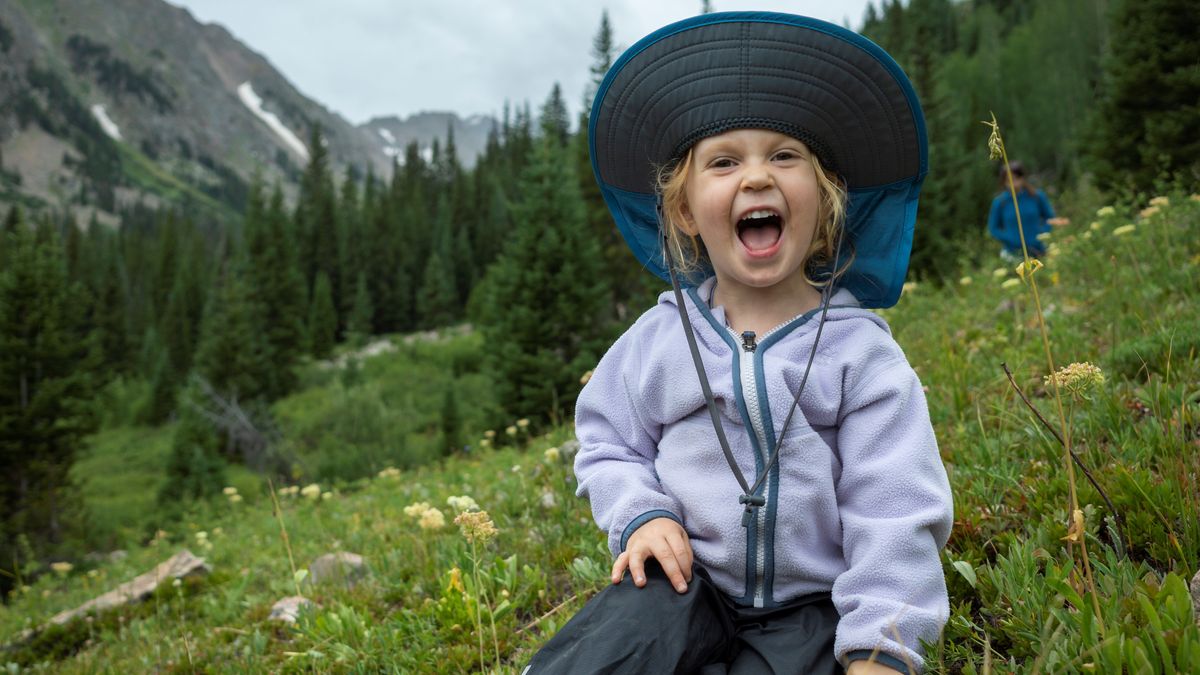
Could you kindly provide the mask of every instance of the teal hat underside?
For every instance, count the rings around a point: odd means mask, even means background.
[[[640,263],[659,278],[669,280],[657,218],[656,170],[681,156],[696,140],[735,128],[771,128],[801,139],[847,182],[846,244],[840,258],[854,257],[837,284],[850,290],[864,307],[889,307],[898,300],[908,268],[920,189],[927,170],[928,152],[924,118],[913,87],[894,60],[870,40],[835,25],[806,17],[766,12],[730,12],[701,15],[665,27],[640,40],[617,60],[598,89],[589,124],[589,147],[599,188],[626,242]],[[712,273],[704,268],[682,281],[693,286]]]

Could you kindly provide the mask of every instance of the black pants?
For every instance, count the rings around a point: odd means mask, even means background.
[[[628,573],[620,584],[606,588],[595,597],[536,654],[525,672],[530,675],[557,674],[645,673],[650,674],[685,673],[747,675],[753,674],[836,675],[844,671],[833,655],[835,631],[839,616],[828,594],[813,594],[774,608],[738,607],[712,583],[706,572],[697,566],[686,594],[677,593],[656,561],[648,560],[646,566],[647,586],[637,589]]]

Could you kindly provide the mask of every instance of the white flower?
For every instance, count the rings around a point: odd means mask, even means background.
[[[479,506],[473,498],[466,495],[460,496],[451,496],[447,498],[447,504],[455,511],[459,513],[467,511],[479,510]]]
[[[547,461],[552,462],[558,462],[561,456],[560,450],[556,447],[550,447],[544,451],[544,456]]]
[[[300,490],[300,494],[304,497],[308,499],[314,500],[320,497],[321,491],[320,487],[317,483],[312,483]]]
[[[1112,206],[1104,206],[1097,211],[1097,217],[1105,217],[1110,216],[1115,214],[1115,208]]]
[[[223,489],[223,493],[227,496],[231,496],[237,494],[238,494],[238,489],[232,486],[228,486]]]

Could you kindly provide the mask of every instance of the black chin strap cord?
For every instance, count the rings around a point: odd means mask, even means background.
[[[720,447],[743,493],[739,498],[739,503],[745,506],[741,525],[748,527],[753,517],[755,509],[765,505],[765,496],[757,494],[773,468],[777,464],[784,437],[794,415],[807,382],[815,356],[829,307],[834,283],[838,275],[835,271],[822,290],[822,309],[814,342],[801,382],[780,433],[775,447],[762,473],[757,475],[753,486],[749,484],[734,457],[721,423],[718,409],[702,361],[679,281],[669,251],[660,196],[656,208],[660,229],[664,233],[663,242],[664,261],[669,273],[678,309],[691,355]],[[834,259],[834,269],[837,270],[843,235],[839,232]]]

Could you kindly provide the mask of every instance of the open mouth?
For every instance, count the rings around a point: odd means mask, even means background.
[[[782,217],[773,210],[765,209],[759,209],[748,214],[737,222],[737,233],[740,240],[747,249],[752,252],[766,252],[777,244],[782,234]]]

